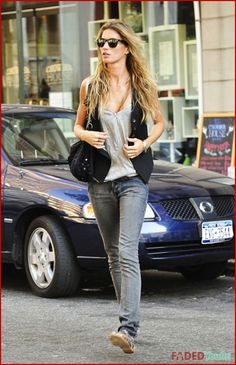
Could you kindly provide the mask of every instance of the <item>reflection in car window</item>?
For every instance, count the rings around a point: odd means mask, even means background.
[[[65,129],[66,124],[68,124],[68,130],[73,125],[75,117],[74,113],[63,115],[57,113],[55,120],[52,116],[45,113],[37,114],[32,113],[30,114],[25,114],[18,114],[14,117],[6,116],[2,117],[2,145],[6,152],[13,161],[18,162],[29,160],[36,161],[40,159],[44,159],[67,160],[69,152],[69,143],[62,131]]]

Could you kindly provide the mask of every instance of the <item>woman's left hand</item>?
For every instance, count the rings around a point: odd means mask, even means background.
[[[128,142],[132,143],[132,145],[124,144],[123,150],[126,157],[130,159],[132,159],[136,157],[144,151],[144,145],[142,140],[135,138],[128,138]]]

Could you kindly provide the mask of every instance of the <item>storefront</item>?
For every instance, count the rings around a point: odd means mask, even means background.
[[[18,9],[15,2],[8,2],[2,3],[2,47],[3,103],[15,103],[21,101],[32,104],[47,104],[73,108],[77,108],[79,100],[79,87],[82,80],[95,70],[97,60],[95,40],[97,31],[103,23],[110,19],[119,18],[129,23],[143,41],[144,50],[159,87],[162,110],[166,121],[166,129],[158,142],[153,147],[154,157],[190,164],[195,161],[197,145],[199,114],[203,112],[202,75],[199,75],[199,62],[201,62],[201,48],[200,39],[196,30],[196,9],[200,7],[199,2],[186,2],[164,1],[132,2],[106,2],[61,1],[57,2],[18,2]],[[20,63],[23,76],[23,83],[18,79]],[[23,61],[19,62],[21,54]],[[19,34],[22,33],[22,41]]]

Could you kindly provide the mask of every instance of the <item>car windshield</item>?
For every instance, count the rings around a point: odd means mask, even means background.
[[[2,116],[2,145],[7,154],[15,163],[24,164],[48,163],[49,162],[66,163],[69,154],[70,144],[66,136],[67,131],[72,134],[75,117],[75,113],[42,113],[31,113],[19,114]]]

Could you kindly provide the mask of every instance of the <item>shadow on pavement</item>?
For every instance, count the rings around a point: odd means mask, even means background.
[[[220,280],[225,278],[225,275],[215,280],[202,281],[193,283],[183,278],[181,274],[177,273],[162,272],[154,270],[142,272],[142,297],[153,295],[169,295],[167,296],[184,295],[187,291],[189,296],[203,293],[205,295],[206,290],[215,289],[225,289],[226,285],[225,280]],[[104,297],[114,299],[114,290],[109,275],[96,274],[87,274],[75,296],[90,297]],[[2,289],[6,289],[12,291],[19,292],[31,293],[31,291],[24,270],[17,270],[12,264],[2,264]],[[227,286],[233,284],[233,277],[227,279]]]

